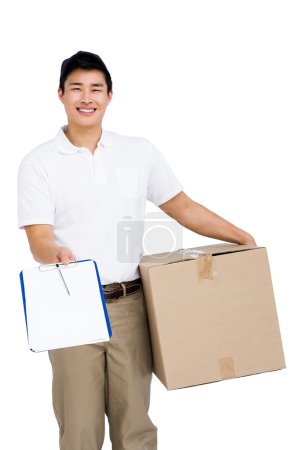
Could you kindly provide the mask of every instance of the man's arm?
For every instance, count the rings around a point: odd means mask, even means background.
[[[189,198],[184,192],[181,192],[170,200],[158,206],[163,210],[163,211],[185,227],[201,235],[220,240],[239,244],[252,245],[256,245],[254,238],[248,233],[240,229],[216,214]]]
[[[61,263],[67,264],[71,261],[77,259],[68,248],[56,245],[54,241],[53,226],[51,225],[42,225],[30,225],[25,227],[26,232],[32,254],[35,260],[42,264]]]

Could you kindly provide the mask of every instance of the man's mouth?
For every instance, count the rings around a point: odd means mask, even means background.
[[[92,115],[96,110],[96,108],[84,108],[80,107],[75,109],[77,109],[77,110],[81,115],[88,116]]]

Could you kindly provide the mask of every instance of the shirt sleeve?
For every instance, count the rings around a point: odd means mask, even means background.
[[[42,224],[47,224],[54,225],[54,220],[55,204],[49,183],[46,175],[42,169],[27,161],[23,161],[20,165],[18,177],[18,227],[23,229],[25,225]]]
[[[150,170],[148,184],[147,195],[147,199],[152,202],[157,206],[158,206],[169,200],[183,190],[183,187],[178,180],[172,170],[170,166],[160,151],[155,147],[151,143],[152,151],[152,156],[150,164]]]

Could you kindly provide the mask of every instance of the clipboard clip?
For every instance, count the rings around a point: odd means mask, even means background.
[[[61,270],[61,268],[65,268],[64,269],[77,267],[77,261],[72,261],[66,265],[62,263],[56,263],[44,265],[40,265],[39,268],[40,272],[57,269],[64,286],[69,296],[71,296],[69,289],[63,276]]]
[[[71,261],[66,265],[62,263],[40,264],[39,269],[41,272],[44,271],[52,270],[56,269],[60,267],[64,269],[67,269],[77,267],[77,260],[73,261]]]

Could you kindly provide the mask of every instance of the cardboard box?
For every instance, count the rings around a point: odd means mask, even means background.
[[[180,251],[144,256],[139,266],[146,302],[154,362],[154,372],[168,390],[201,384],[285,368],[285,363],[266,249],[232,244],[219,244]]]

